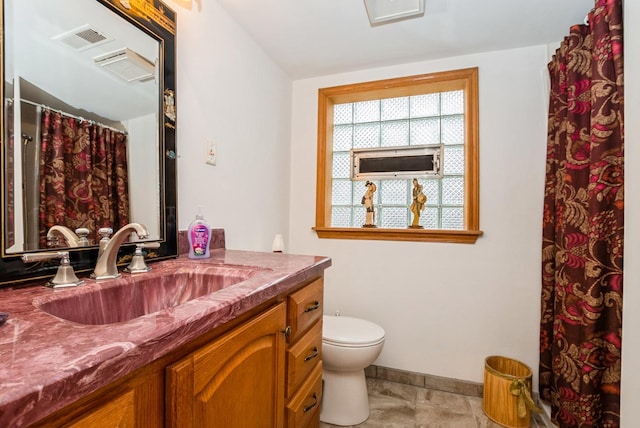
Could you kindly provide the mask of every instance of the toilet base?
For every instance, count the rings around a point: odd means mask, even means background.
[[[321,406],[320,421],[334,425],[345,426],[356,425],[363,422],[369,418],[369,404],[367,388],[364,370],[348,372],[336,372],[329,370],[323,368],[323,374],[324,388]]]

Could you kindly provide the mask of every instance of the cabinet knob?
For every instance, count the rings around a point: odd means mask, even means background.
[[[309,411],[315,407],[318,403],[318,400],[315,392],[314,392],[312,397],[314,401],[313,402],[313,403],[303,408],[303,413],[305,413]]]
[[[281,331],[287,338],[291,336],[292,330],[291,326],[287,326],[284,330]]]

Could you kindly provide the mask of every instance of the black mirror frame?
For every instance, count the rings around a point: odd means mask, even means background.
[[[156,40],[161,44],[160,62],[164,65],[160,77],[162,81],[159,105],[163,111],[158,112],[159,121],[160,181],[160,223],[164,228],[159,248],[147,256],[149,262],[177,257],[178,253],[176,158],[176,117],[175,113],[176,85],[176,13],[160,0],[140,0],[135,3],[145,3],[143,10],[147,15],[143,17],[140,10],[124,7],[130,3],[117,0],[95,0],[109,9]],[[20,286],[26,282],[50,278],[55,275],[59,263],[58,259],[26,264],[21,259],[22,253],[5,254],[3,249],[0,261],[0,287]],[[71,264],[79,275],[93,271],[97,259],[98,247],[85,249],[69,249]],[[1,130],[0,153],[1,188],[0,197],[3,218],[2,225],[2,241],[4,241],[4,229],[5,181],[4,174],[5,148],[4,133],[5,125],[4,107],[0,112],[0,126]],[[129,260],[133,251],[133,244],[122,246],[118,256],[119,264],[123,264]],[[0,88],[0,96],[4,101],[4,37],[0,54],[2,81]],[[0,13],[2,17],[0,28],[4,34],[4,3],[0,0]]]

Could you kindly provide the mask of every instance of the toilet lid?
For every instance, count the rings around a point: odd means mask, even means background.
[[[385,332],[383,328],[376,324],[366,320],[344,316],[323,316],[323,342],[333,344],[347,346],[354,346],[371,345],[379,343],[384,340]]]

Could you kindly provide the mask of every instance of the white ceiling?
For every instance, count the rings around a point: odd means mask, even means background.
[[[217,0],[221,5],[263,48],[292,78],[297,79],[400,63],[419,61],[483,52],[558,42],[567,34],[571,25],[582,23],[586,15],[595,6],[593,0],[425,0],[425,16],[373,27],[369,23],[363,0]]]

